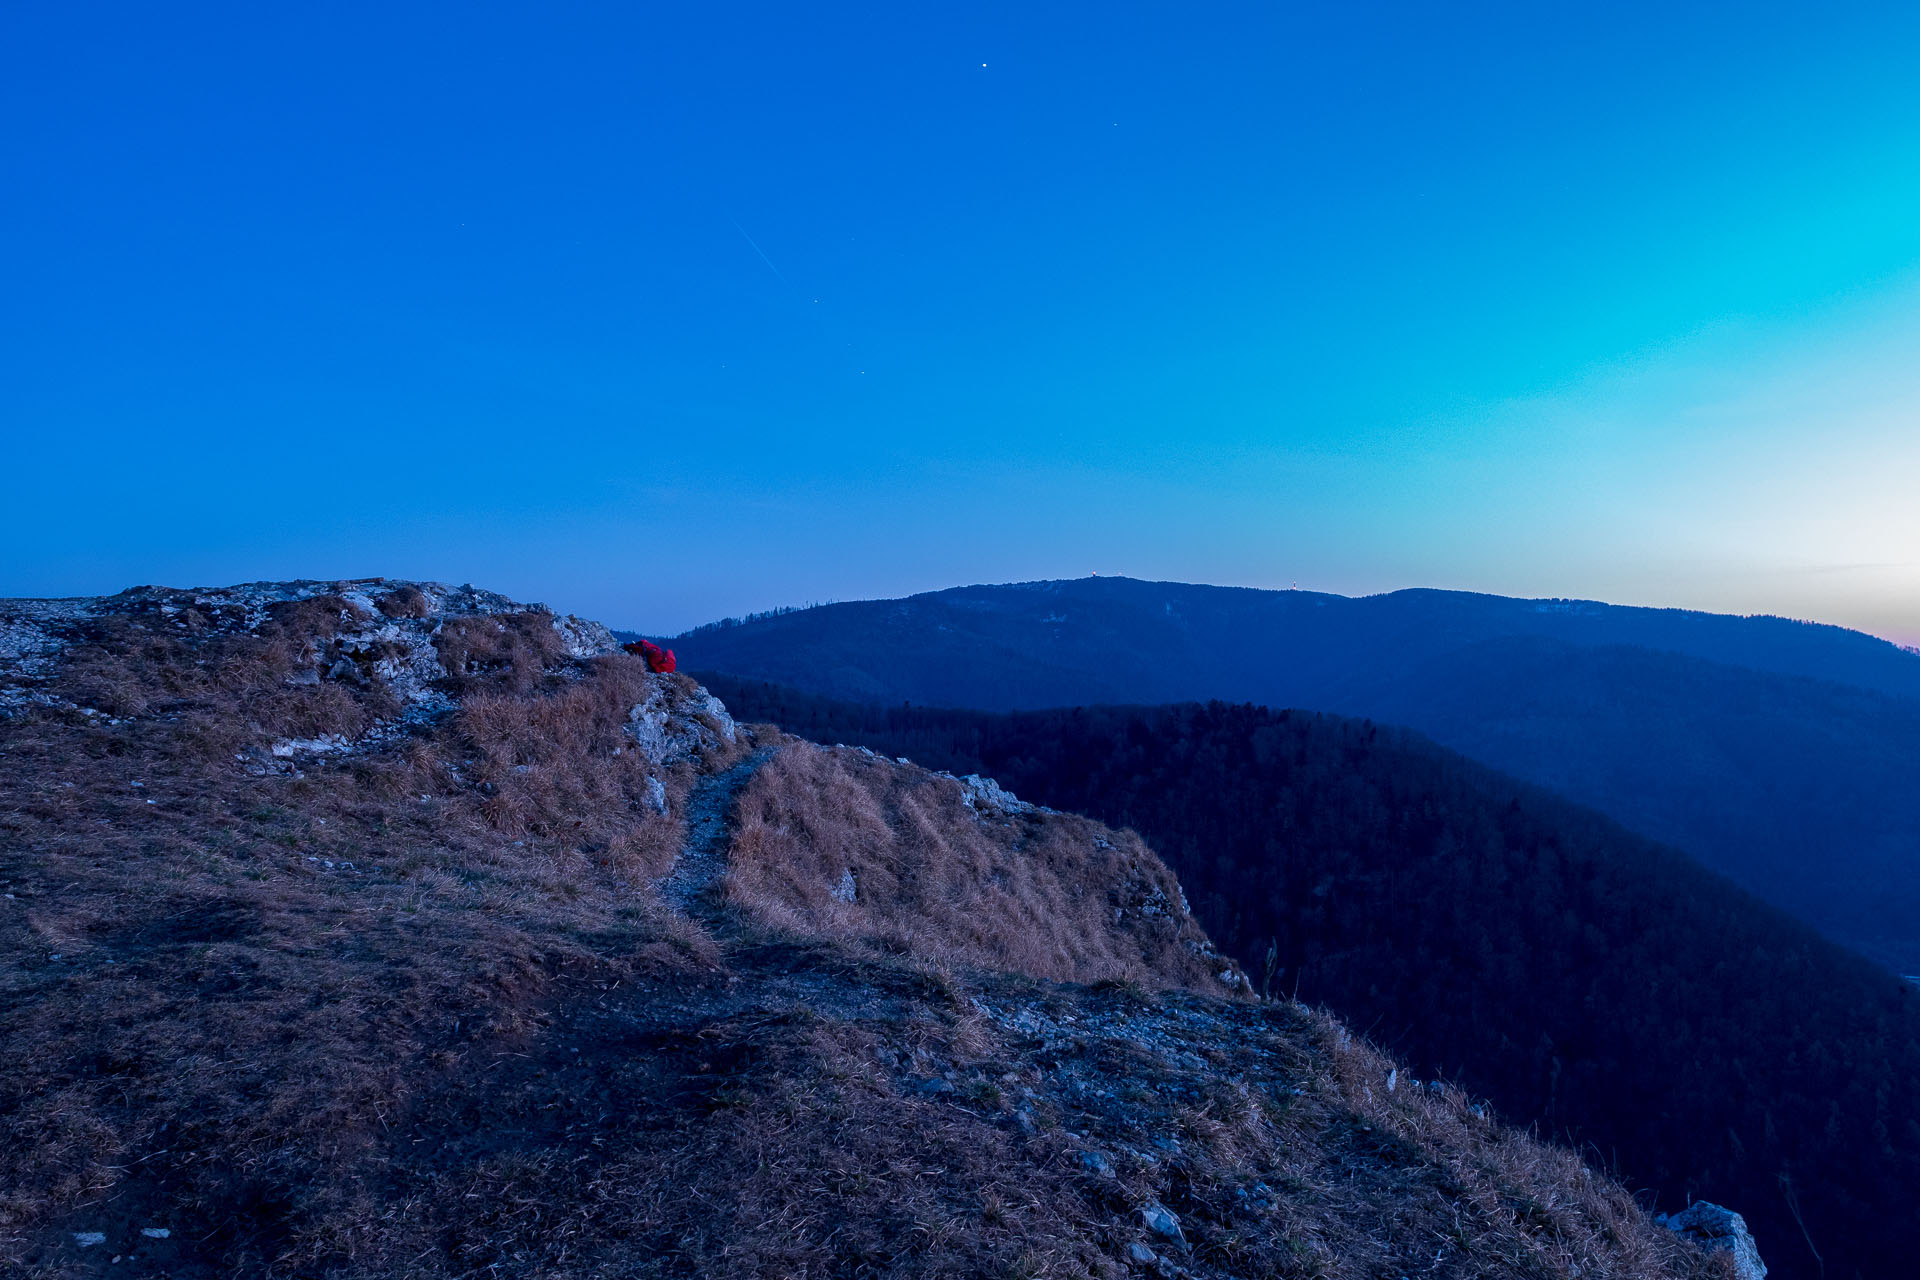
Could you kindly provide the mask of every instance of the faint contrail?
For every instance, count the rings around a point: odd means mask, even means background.
[[[791,282],[779,269],[738,222],[730,218],[730,222],[779,279],[790,288],[794,287]]]

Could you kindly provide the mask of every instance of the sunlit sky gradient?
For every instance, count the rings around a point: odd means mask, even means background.
[[[98,5],[22,2],[0,13],[0,396],[9,471],[0,517],[0,594],[84,594],[132,585],[379,574],[471,581],[657,633],[766,606],[1090,572],[1358,592],[1418,585],[1809,616],[1920,644],[1920,6],[823,5]]]

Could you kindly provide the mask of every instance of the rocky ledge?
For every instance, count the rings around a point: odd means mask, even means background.
[[[470,586],[374,578],[334,581],[262,582],[215,588],[178,589],[143,585],[104,597],[0,600],[0,709],[28,702],[60,705],[41,689],[89,623],[112,617],[144,620],[195,644],[261,631],[284,606],[315,601],[338,602],[339,630],[307,651],[308,662],[288,675],[289,684],[318,684],[323,680],[379,680],[407,705],[431,709],[437,701],[432,683],[449,675],[432,642],[449,620],[521,613],[545,613],[569,656],[582,659],[616,651],[618,644],[604,625]]]

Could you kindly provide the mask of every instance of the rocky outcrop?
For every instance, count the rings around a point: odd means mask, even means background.
[[[736,741],[738,728],[722,702],[697,685],[688,693],[683,679],[654,673],[646,699],[631,708],[625,731],[640,753],[654,766],[667,766],[722,749]]]
[[[1678,1214],[1658,1216],[1655,1221],[1711,1253],[1723,1252],[1731,1255],[1735,1280],[1764,1280],[1767,1270],[1742,1216],[1724,1207],[1700,1200]]]
[[[199,648],[220,640],[261,633],[287,606],[330,599],[338,601],[339,614],[327,633],[309,636],[285,682],[296,687],[333,681],[382,688],[400,704],[401,713],[361,740],[386,738],[398,726],[432,720],[453,705],[440,685],[449,675],[436,642],[449,621],[531,614],[549,616],[559,647],[570,659],[583,660],[616,652],[618,645],[606,626],[471,586],[386,579],[262,582],[214,588],[176,589],[142,585],[112,596],[45,600],[0,600],[0,710],[32,703],[62,707],[66,702],[47,688],[75,639],[91,625],[118,617],[137,620]],[[283,757],[343,750],[338,740],[288,739],[274,745],[272,755]]]
[[[963,788],[962,803],[983,816],[1008,817],[1036,812],[1037,805],[1020,800],[1011,792],[1002,787],[995,779],[978,774],[970,774],[959,779]]]

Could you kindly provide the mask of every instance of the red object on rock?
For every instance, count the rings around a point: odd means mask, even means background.
[[[626,652],[642,657],[646,662],[650,671],[657,673],[673,673],[676,669],[676,660],[674,652],[669,649],[664,649],[643,639],[622,646]]]

